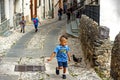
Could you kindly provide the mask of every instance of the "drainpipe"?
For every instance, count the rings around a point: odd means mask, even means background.
[[[44,8],[43,17],[45,20],[45,0],[43,0],[44,7],[42,8]]]
[[[31,20],[33,17],[33,0],[30,0],[30,8]]]
[[[24,0],[22,0],[22,14],[24,17]]]
[[[1,23],[1,1],[0,3],[0,25]]]
[[[51,5],[50,4],[51,4],[50,0],[49,0],[49,12],[51,9]]]
[[[37,0],[34,0],[34,11],[35,9],[34,14],[37,15]]]
[[[52,18],[54,18],[54,0],[52,0]]]

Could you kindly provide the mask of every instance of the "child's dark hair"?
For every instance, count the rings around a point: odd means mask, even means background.
[[[21,17],[24,18],[24,16]]]
[[[65,35],[62,35],[59,40],[61,41],[62,38],[68,39],[69,38]]]

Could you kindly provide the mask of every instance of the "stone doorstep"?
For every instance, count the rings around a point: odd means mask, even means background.
[[[74,33],[78,33],[80,31],[77,29],[72,29],[73,34]]]
[[[73,33],[78,33],[79,31],[78,25],[76,21],[72,21],[71,24],[71,29]]]
[[[78,29],[78,27],[76,21],[72,21],[71,24],[71,28],[74,29]]]
[[[73,33],[70,27],[70,23],[68,24],[66,24],[66,33],[70,35],[75,37],[79,37],[78,33]]]
[[[80,24],[80,19],[76,19],[77,24]]]

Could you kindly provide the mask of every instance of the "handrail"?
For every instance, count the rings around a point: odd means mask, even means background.
[[[76,7],[76,6],[80,4],[81,6],[79,6],[81,8],[82,7],[85,5],[83,4],[85,2],[85,0],[83,0],[78,3],[70,7],[70,8],[68,8],[68,10]],[[73,9],[72,11],[74,11]],[[81,4],[82,4],[82,5]],[[77,8],[76,8],[77,9]]]
[[[76,7],[77,8],[71,11],[80,10],[80,9],[84,8],[85,5],[84,5],[84,3],[86,0],[83,0],[78,3],[70,7],[68,10]],[[92,1],[89,3],[87,5],[93,4],[95,2],[97,3],[96,1]],[[77,6],[78,5],[80,4],[80,6]],[[82,5],[81,5],[82,4]],[[77,7],[76,7],[77,6]]]

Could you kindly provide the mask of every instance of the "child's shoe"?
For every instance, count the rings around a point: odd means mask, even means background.
[[[59,71],[56,66],[56,75],[59,75]]]
[[[62,76],[63,79],[66,79],[66,75],[64,73]]]
[[[22,28],[21,31],[19,32],[22,32]]]

